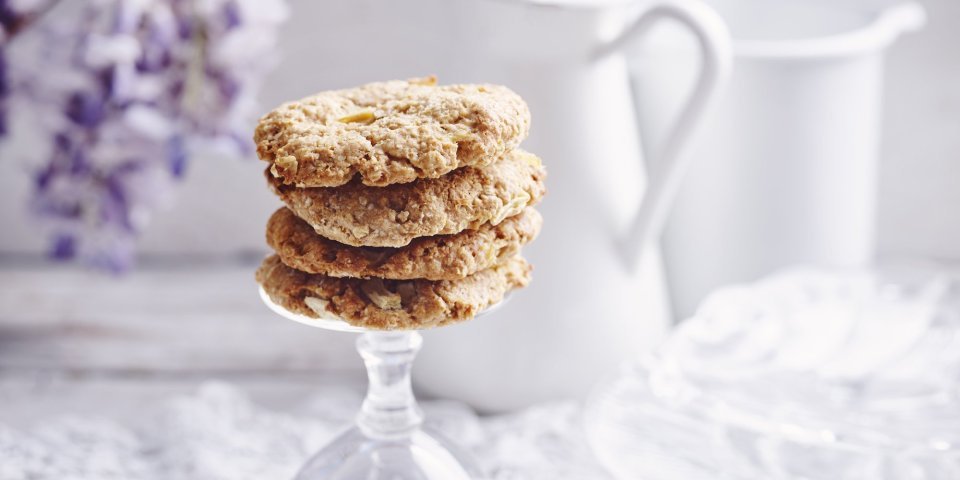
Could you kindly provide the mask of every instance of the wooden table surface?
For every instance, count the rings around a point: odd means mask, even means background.
[[[354,349],[355,335],[313,329],[279,318],[260,303],[253,277],[254,263],[142,268],[121,278],[75,268],[33,265],[0,267],[0,422],[21,426],[58,413],[82,413],[122,417],[133,415],[145,404],[176,393],[189,393],[206,380],[221,379],[240,385],[258,401],[281,408],[322,385],[341,384],[363,389],[362,365]]]

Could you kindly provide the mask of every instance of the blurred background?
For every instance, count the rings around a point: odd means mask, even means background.
[[[960,64],[952,47],[960,41],[954,22],[960,18],[960,6],[948,0],[923,0],[930,21],[923,31],[900,39],[889,49],[883,86],[883,104],[877,246],[881,255],[912,255],[950,259],[960,258],[960,221],[949,206],[959,203],[960,164],[955,160],[960,154],[960,114],[960,93],[956,86],[960,77]],[[269,54],[279,62],[266,76],[257,102],[262,113],[273,106],[323,89],[338,88],[379,80],[436,74],[445,83],[486,81],[481,74],[472,72],[471,46],[485,40],[469,37],[468,19],[462,13],[463,2],[423,0],[399,3],[368,1],[318,3],[293,0],[288,3],[293,14],[279,31],[276,49]],[[259,165],[210,157],[190,163],[191,172],[178,187],[175,210],[154,217],[137,247],[145,255],[180,255],[229,256],[242,251],[266,252],[261,237],[264,220],[277,203],[261,185]],[[6,257],[43,256],[46,246],[26,219],[23,206],[29,193],[30,175],[14,161],[29,145],[16,139],[6,139],[2,156],[21,173],[4,175],[0,215],[5,226],[0,246]],[[856,0],[842,3],[883,5],[890,2]]]
[[[8,133],[0,139],[0,226],[0,397],[2,421],[21,426],[65,409],[63,399],[70,398],[70,412],[101,412],[108,396],[134,399],[110,408],[114,415],[136,416],[139,404],[170,392],[188,391],[208,377],[235,381],[265,403],[282,407],[319,384],[362,385],[362,372],[350,336],[311,330],[278,319],[259,304],[252,271],[268,250],[262,237],[266,219],[280,204],[264,186],[262,166],[246,143],[258,116],[278,104],[320,91],[382,80],[437,75],[442,83],[504,82],[531,100],[533,123],[528,149],[544,156],[552,196],[544,204],[545,225],[563,225],[563,206],[577,198],[569,162],[606,162],[608,158],[551,158],[548,154],[566,125],[582,121],[562,116],[578,109],[551,108],[569,98],[587,101],[598,94],[538,73],[534,66],[551,64],[554,55],[575,55],[579,32],[538,18],[564,8],[552,2],[440,0],[322,2],[291,0],[284,2],[242,2],[240,25],[254,25],[233,39],[220,72],[206,68],[204,82],[217,86],[190,100],[174,99],[185,111],[161,112],[181,119],[172,127],[146,113],[131,120],[147,132],[172,129],[194,134],[213,124],[204,142],[193,142],[173,177],[125,184],[132,191],[157,190],[131,218],[134,225],[120,242],[49,213],[64,197],[43,196],[41,172],[58,152],[57,122],[43,117],[45,84],[61,74],[49,66],[56,58],[58,23],[75,23],[79,3],[61,2],[47,12],[41,2],[4,2],[38,17],[36,24],[17,31],[20,20],[7,20],[6,72],[26,72],[8,87],[29,92],[6,103]],[[907,258],[953,263],[960,258],[960,4],[954,0],[920,0],[899,27],[881,14],[903,2],[872,0],[817,2],[704,0],[728,23],[733,39],[733,74],[688,151],[694,159],[665,228],[661,274],[655,274],[628,292],[668,298],[657,320],[640,318],[646,307],[624,309],[624,321],[668,325],[689,316],[707,293],[722,285],[753,280],[793,264],[855,265]],[[648,39],[623,47],[636,104],[643,153],[650,161],[692,82],[699,59],[693,38],[683,29],[660,23]],[[479,377],[476,389],[456,387],[455,373],[424,371],[422,390],[465,402],[484,411],[504,411],[555,398],[581,397],[615,359],[607,357],[585,369],[537,382],[523,381],[544,365],[534,365],[510,382]],[[488,346],[511,335],[513,325],[559,291],[545,287],[572,270],[559,259],[573,247],[548,227],[530,252],[540,283],[501,321],[491,318],[488,332],[450,329],[450,344],[475,336]],[[667,327],[632,331],[629,342],[613,354],[647,351],[659,342]],[[617,4],[595,22],[600,39],[607,23],[627,24],[644,3]],[[894,31],[847,39],[860,45],[827,54],[832,36],[882,27]],[[225,12],[203,35],[212,43],[235,27]],[[546,318],[524,333],[506,351],[534,341],[551,324]],[[573,359],[599,358],[606,346],[578,338],[583,352]],[[127,145],[141,155],[168,159],[171,142],[162,151]],[[507,22],[477,4],[517,9]],[[105,44],[104,62],[124,56],[122,45]],[[433,365],[449,351],[430,351],[430,337],[423,361]],[[616,278],[586,278],[598,290]],[[639,195],[642,183],[627,186],[623,198]],[[180,137],[175,134],[159,139],[141,133],[149,144]],[[796,18],[796,31],[773,27]],[[566,326],[593,319],[579,312]],[[617,161],[633,163],[631,145]],[[212,10],[230,2],[195,2]],[[569,42],[550,47],[547,34]],[[526,62],[502,60],[520,51]],[[94,241],[65,240],[62,232]],[[67,98],[67,115],[78,106]],[[113,93],[119,79],[104,88]]]

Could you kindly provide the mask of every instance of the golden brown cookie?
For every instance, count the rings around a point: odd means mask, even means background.
[[[273,302],[293,312],[316,318],[341,319],[352,325],[372,329],[388,330],[429,328],[467,320],[501,300],[508,291],[525,286],[529,283],[531,266],[519,256],[511,257],[496,265],[459,280],[395,280],[340,278],[302,272],[284,265],[276,254],[264,260],[255,277]]]
[[[528,107],[518,95],[505,87],[493,85],[458,85],[436,86],[436,78],[431,78],[373,83],[350,89],[323,92],[301,100],[284,104],[262,117],[254,133],[258,156],[271,164],[270,171],[282,184],[311,187],[344,185],[358,175],[363,184],[377,186],[410,182],[420,178],[436,178],[462,166],[483,166],[497,161],[521,142],[528,133],[530,118]]]
[[[418,237],[453,234],[489,223],[494,226],[540,200],[545,192],[544,182],[545,172],[537,156],[515,149],[502,161],[483,167],[464,167],[437,179],[421,179],[409,184],[390,185],[385,187],[370,187],[356,181],[337,188],[300,188],[284,185],[268,174],[273,189],[293,212],[312,226],[322,236],[351,246],[401,247]]]
[[[531,207],[517,215],[506,219],[497,225],[485,224],[474,230],[466,230],[457,234],[416,238],[409,245],[399,248],[377,247],[355,247],[342,244],[317,235],[312,227],[286,208],[281,208],[272,215],[267,225],[266,242],[277,252],[284,264],[298,270],[335,277],[404,279],[450,280],[462,278],[492,266],[502,259],[515,255],[521,246],[536,238],[542,223],[542,216]]]

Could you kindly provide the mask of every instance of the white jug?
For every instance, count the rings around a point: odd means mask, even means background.
[[[501,310],[476,321],[426,332],[427,342],[415,367],[418,386],[426,393],[461,400],[485,411],[502,411],[549,399],[585,396],[598,378],[626,357],[651,348],[661,339],[670,322],[659,251],[648,239],[656,234],[675,186],[686,166],[681,152],[700,117],[716,95],[728,72],[729,48],[725,26],[713,12],[699,3],[670,1],[633,4],[483,0],[463,3],[463,43],[477,48],[463,52],[472,67],[469,80],[504,84],[517,91],[529,104],[533,119],[530,137],[522,147],[541,156],[548,171],[546,200],[538,207],[545,219],[542,235],[523,252],[535,267],[533,285],[515,294]],[[655,172],[646,175],[633,97],[622,48],[666,18],[689,27],[701,47],[702,70],[673,128],[664,137]]]
[[[676,314],[682,318],[692,313],[704,295],[723,285],[750,281],[791,264],[856,265],[871,261],[874,256],[884,58],[887,48],[902,34],[922,27],[925,11],[914,2],[884,0],[882,9],[876,1],[754,0],[709,0],[729,25],[733,39],[734,71],[730,86],[704,126],[703,134],[690,152],[696,167],[684,180],[664,233],[664,253]],[[684,60],[683,47],[663,30],[637,50],[635,85],[640,99],[647,99],[641,115],[641,128],[656,139],[661,117],[676,108],[670,101],[684,91],[675,79],[688,77],[694,65]]]

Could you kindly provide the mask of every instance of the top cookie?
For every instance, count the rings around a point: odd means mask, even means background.
[[[423,79],[374,83],[351,89],[329,91],[282,105],[261,118],[254,135],[259,158],[271,163],[270,173],[283,184],[303,187],[340,186],[358,175],[363,184],[375,186],[412,182],[418,178],[436,178],[463,166],[484,166],[494,162],[519,145],[528,133],[530,118],[528,107],[518,95],[505,87],[493,85],[457,85],[437,86],[434,76]]]

